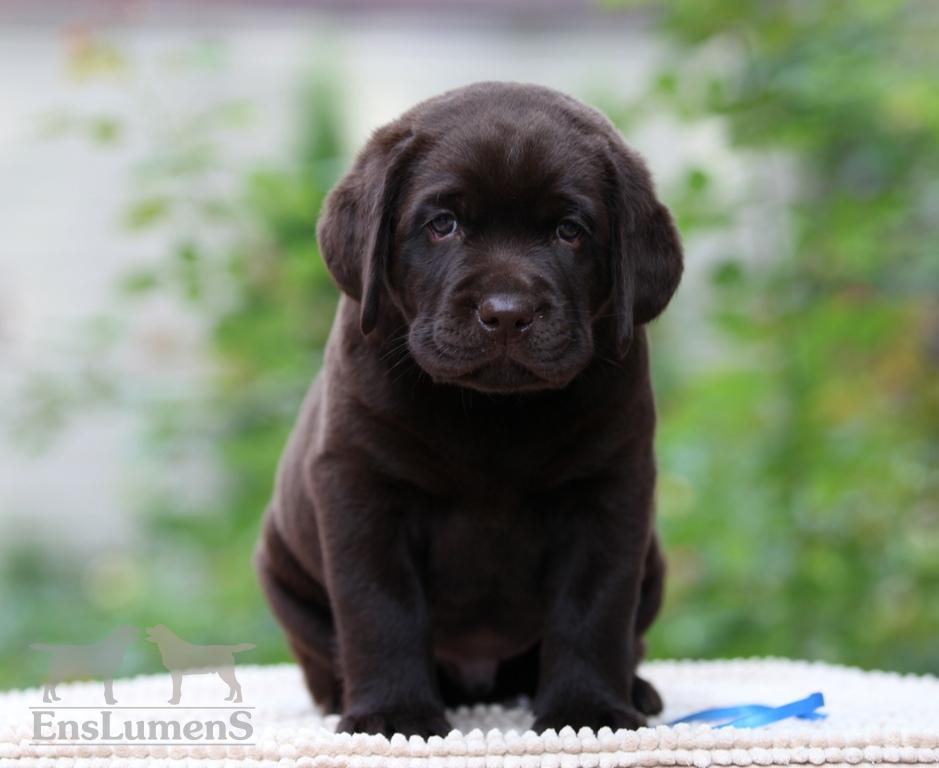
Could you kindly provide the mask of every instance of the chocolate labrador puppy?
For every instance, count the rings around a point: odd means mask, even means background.
[[[418,105],[375,133],[328,199],[317,230],[322,256],[343,293],[321,373],[313,383],[285,453],[256,561],[263,587],[318,704],[341,713],[340,730],[376,733],[446,734],[445,706],[524,695],[532,697],[536,729],[590,726],[637,728],[662,707],[654,687],[635,675],[645,633],[660,607],[664,573],[654,529],[654,408],[644,326],[665,308],[678,284],[683,265],[679,236],[642,162],[601,114],[560,93],[526,84],[482,83],[450,92]]]

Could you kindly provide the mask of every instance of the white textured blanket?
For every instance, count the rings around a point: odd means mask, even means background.
[[[706,725],[656,726],[636,731],[552,731],[539,735],[527,730],[532,718],[524,707],[483,706],[450,712],[455,729],[448,737],[427,739],[334,734],[336,716],[322,716],[310,703],[296,666],[237,668],[245,700],[237,705],[223,700],[229,688],[215,675],[185,677],[180,705],[167,705],[171,689],[169,674],[114,681],[115,706],[105,706],[100,682],[58,686],[59,702],[43,704],[41,688],[0,694],[0,767],[179,766],[266,765],[295,766],[408,766],[478,768],[664,766],[905,765],[939,765],[939,680],[933,677],[906,676],[785,660],[751,660],[711,662],[652,662],[641,670],[662,692],[667,708],[660,722],[704,708],[752,703],[779,705],[821,690],[827,701],[828,719],[815,722],[790,720],[755,729],[714,729]],[[101,744],[103,735],[121,737]]]

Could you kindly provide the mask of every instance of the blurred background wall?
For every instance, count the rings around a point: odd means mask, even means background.
[[[939,14],[933,3],[823,2],[494,3],[114,2],[0,5],[0,496],[0,685],[32,685],[41,679],[43,660],[26,649],[30,641],[91,642],[117,624],[166,624],[191,641],[255,641],[254,662],[286,659],[283,642],[256,588],[249,559],[276,462],[302,393],[318,367],[337,296],[316,252],[314,221],[323,197],[370,131],[420,99],[476,79],[523,80],[561,88],[604,110],[647,159],[686,238],[688,271],[677,298],[652,333],[661,418],[659,514],[671,567],[667,606],[649,646],[652,656],[788,655],[939,673],[939,77]],[[139,643],[126,662],[127,673],[158,668],[158,659]]]

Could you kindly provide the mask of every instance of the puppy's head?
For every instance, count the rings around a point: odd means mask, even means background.
[[[636,325],[650,321],[664,309],[678,285],[682,267],[680,241],[668,210],[657,200],[648,171],[605,118],[571,98],[542,87],[483,82],[426,101],[375,133],[351,170],[330,194],[317,229],[322,255],[341,289],[361,304],[361,330],[368,335],[378,326],[406,328],[408,349],[415,361],[435,380],[497,393],[563,387],[588,365],[598,344],[624,355]]]

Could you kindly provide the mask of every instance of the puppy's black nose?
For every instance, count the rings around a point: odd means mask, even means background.
[[[522,296],[507,294],[497,294],[486,297],[480,304],[477,311],[479,321],[486,330],[492,332],[500,332],[506,335],[516,334],[526,331],[531,325],[534,319],[534,305]]]

